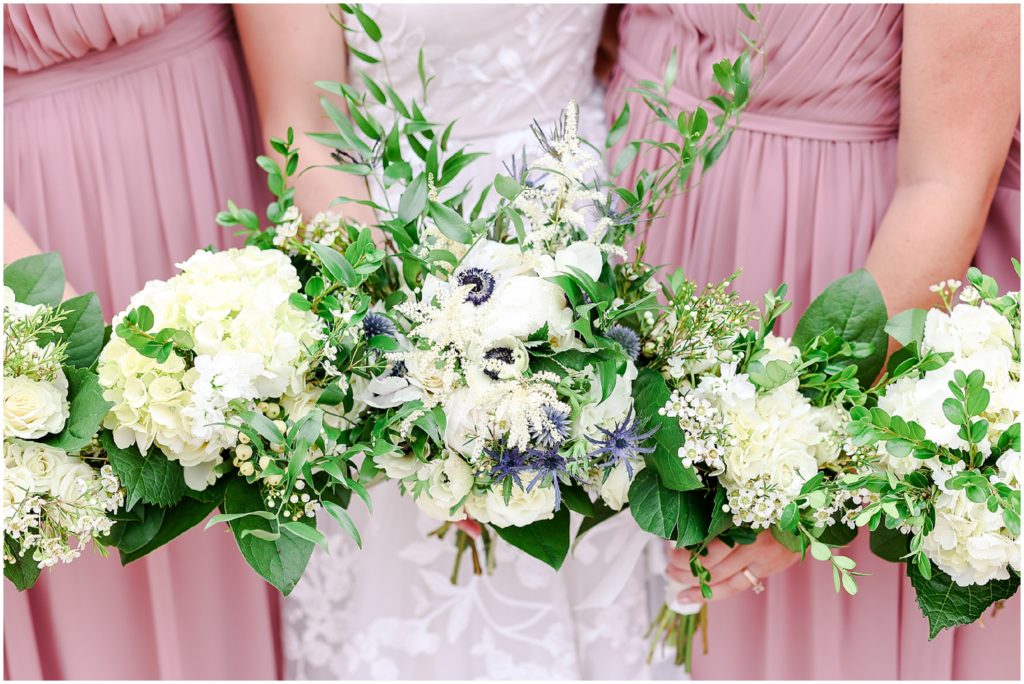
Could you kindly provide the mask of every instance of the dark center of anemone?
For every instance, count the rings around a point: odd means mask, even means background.
[[[512,365],[513,361],[513,352],[511,348],[505,347],[495,347],[488,350],[484,355],[485,361],[497,361],[507,365]],[[494,380],[498,380],[498,372],[490,368],[485,368],[483,373]]]
[[[387,377],[396,377],[400,378],[404,377],[407,373],[407,367],[404,361],[400,360],[395,363],[387,374]]]
[[[470,267],[459,272],[456,276],[456,280],[460,286],[470,286],[471,290],[466,296],[466,301],[478,306],[489,300],[495,288],[495,280],[493,275],[487,270],[477,267]]]

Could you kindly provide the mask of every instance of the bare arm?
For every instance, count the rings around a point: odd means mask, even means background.
[[[1010,5],[905,5],[897,187],[865,264],[878,281],[891,314],[913,307],[928,307],[939,303],[927,286],[949,278],[962,278],[976,250],[1020,112],[1019,7]]]
[[[1007,5],[905,5],[897,188],[865,264],[879,283],[890,313],[939,303],[927,287],[941,280],[962,277],[975,252],[1019,115],[1019,7]],[[745,567],[761,579],[789,567],[797,558],[769,535],[761,534],[755,544],[729,548],[719,541],[712,542],[704,565],[710,570],[715,601],[749,589],[752,583],[741,573]],[[700,601],[698,584],[689,571],[689,551],[672,549],[667,574],[687,588],[678,597],[683,603]]]
[[[294,128],[300,149],[301,166],[335,164],[329,149],[304,137],[305,133],[331,130],[332,125],[318,104],[321,96],[332,98],[340,108],[344,103],[312,85],[317,80],[345,81],[347,77],[346,48],[342,29],[330,18],[327,5],[270,5],[238,4],[233,7],[243,50],[255,93],[264,141],[267,146],[270,137],[283,137],[289,125]],[[297,205],[307,217],[327,209],[331,201],[338,196],[369,197],[363,178],[325,169],[313,169],[295,181]],[[359,205],[347,204],[334,209],[363,222],[373,223],[372,210]],[[273,155],[281,163],[279,155],[268,149],[267,154]]]
[[[3,236],[4,262],[9,263],[31,255],[38,254],[42,251],[9,207],[5,204],[4,213]],[[64,300],[73,297],[77,294],[70,283],[66,283],[64,293]]]

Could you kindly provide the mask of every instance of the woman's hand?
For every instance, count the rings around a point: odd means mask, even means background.
[[[753,584],[742,571],[747,570],[760,580],[784,570],[797,561],[799,556],[783,546],[769,534],[761,533],[753,544],[730,546],[717,539],[709,543],[707,555],[701,558],[702,565],[711,573],[712,602],[724,599],[752,588]],[[703,602],[698,581],[689,570],[690,554],[688,550],[671,547],[669,551],[669,563],[665,572],[669,578],[687,588],[676,597],[681,604]]]

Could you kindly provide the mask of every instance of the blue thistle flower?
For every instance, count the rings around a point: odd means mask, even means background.
[[[610,430],[599,427],[597,429],[605,436],[601,439],[586,438],[599,447],[587,455],[593,458],[606,456],[607,460],[598,467],[613,466],[621,462],[625,464],[628,474],[631,478],[633,474],[632,465],[643,455],[654,451],[654,447],[644,447],[643,443],[657,432],[657,427],[642,433],[639,417],[635,417],[632,406],[623,421]]]
[[[499,443],[495,448],[484,447],[484,453],[495,462],[490,473],[491,477],[497,482],[501,482],[510,477],[513,482],[521,488],[524,488],[519,474],[528,468],[528,453],[516,447],[509,447],[503,443]]]
[[[640,341],[636,332],[629,328],[619,324],[615,324],[605,332],[606,336],[620,344],[629,358],[635,361],[639,355],[640,349]]]
[[[555,492],[555,511],[560,509],[561,498],[558,475],[566,471],[566,462],[563,456],[558,452],[558,447],[547,449],[532,449],[527,453],[531,458],[530,468],[537,473],[525,489],[528,493],[536,485],[544,480],[547,476],[551,476],[552,482]]]
[[[547,405],[543,407],[545,422],[539,426],[533,426],[532,432],[534,438],[541,446],[549,448],[559,447],[569,436],[569,416],[564,412]]]
[[[394,337],[396,333],[396,329],[392,321],[385,316],[374,312],[369,312],[364,317],[362,321],[362,327],[364,336],[370,338],[380,335]]]
[[[495,288],[495,277],[485,269],[477,267],[470,267],[459,272],[455,277],[457,283],[461,286],[472,286],[466,297],[466,301],[478,306],[489,300]]]
[[[408,372],[406,364],[402,359],[396,362],[386,374],[386,377],[393,377],[404,378]]]

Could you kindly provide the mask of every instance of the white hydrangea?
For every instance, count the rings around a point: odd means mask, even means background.
[[[104,421],[120,448],[135,444],[144,452],[155,445],[170,459],[182,462],[190,488],[202,489],[213,480],[212,470],[222,459],[222,451],[234,445],[234,431],[217,424],[230,421],[229,401],[236,400],[251,402],[303,391],[312,347],[322,337],[321,324],[315,315],[292,306],[288,296],[300,290],[301,283],[288,257],[278,251],[248,247],[217,252],[200,251],[178,266],[182,273],[166,281],[150,281],[130,302],[129,309],[145,305],[153,311],[156,330],[168,327],[187,331],[195,340],[195,359],[192,368],[174,353],[162,364],[141,355],[117,336],[101,352],[98,367],[105,398],[114,404]]]
[[[935,501],[935,528],[923,539],[922,550],[942,571],[947,573],[960,586],[980,585],[995,580],[1010,579],[1009,568],[1021,572],[1021,550],[1018,540],[1005,528],[1001,511],[991,512],[985,503],[970,502],[964,489],[945,488],[945,481],[955,473],[945,469],[936,469],[932,474],[941,491]],[[1009,460],[1019,462],[1019,452],[1001,464],[1003,471],[1013,470]]]

